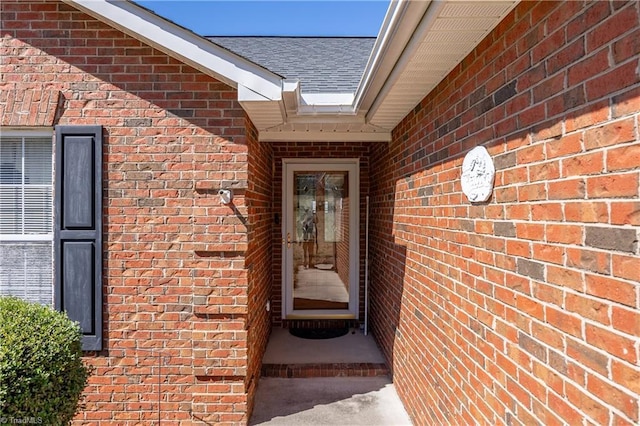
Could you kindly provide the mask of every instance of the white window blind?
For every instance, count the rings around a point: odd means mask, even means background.
[[[52,244],[53,234],[52,193],[52,136],[24,136],[0,136],[0,294],[17,296],[27,300],[52,305],[53,272],[52,263]]]

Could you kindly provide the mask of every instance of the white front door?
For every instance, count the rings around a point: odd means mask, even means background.
[[[283,254],[283,319],[358,318],[359,251],[359,164],[357,159],[324,159],[318,160],[284,159],[283,164],[283,232],[282,240]]]

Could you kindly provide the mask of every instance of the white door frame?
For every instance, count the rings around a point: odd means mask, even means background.
[[[359,309],[359,246],[360,230],[359,226],[360,218],[359,206],[360,200],[359,187],[360,183],[359,168],[359,159],[355,158],[345,159],[283,159],[282,210],[282,319],[310,319],[333,318],[358,319]],[[339,310],[293,310],[293,249],[287,247],[287,235],[295,235],[293,212],[293,176],[295,171],[345,171],[349,173],[349,230],[349,251],[350,255],[349,264],[349,309]]]

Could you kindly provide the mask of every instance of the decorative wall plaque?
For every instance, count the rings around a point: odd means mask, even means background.
[[[483,202],[489,199],[492,194],[495,174],[495,168],[491,157],[486,149],[482,146],[477,146],[468,153],[463,160],[461,180],[462,189],[470,202]]]

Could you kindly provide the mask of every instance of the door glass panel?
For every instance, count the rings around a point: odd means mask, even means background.
[[[294,172],[293,181],[293,216],[294,220],[293,269],[293,310],[314,310],[349,309],[349,263],[350,259],[349,246],[349,209],[348,172]]]

